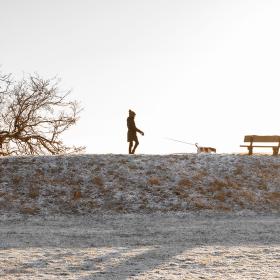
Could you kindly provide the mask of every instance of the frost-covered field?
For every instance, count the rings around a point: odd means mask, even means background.
[[[78,214],[111,212],[116,213],[144,213],[176,211],[216,211],[227,212],[248,210],[260,212],[275,212],[280,213],[280,157],[263,156],[191,154],[179,155],[112,155],[55,156],[35,157],[14,157],[0,158],[0,210],[5,213],[42,215],[57,214]]]
[[[280,157],[253,155],[255,156],[235,155],[184,154],[186,155],[93,155],[71,156],[17,157],[0,158],[0,279],[156,279],[280,279]]]
[[[17,219],[5,218],[0,222],[0,279],[148,279],[270,279],[280,279],[280,219],[278,215],[232,214],[191,214],[173,213],[166,214],[158,213],[156,214],[127,214],[80,216],[60,216],[44,218],[40,217],[17,217]]]

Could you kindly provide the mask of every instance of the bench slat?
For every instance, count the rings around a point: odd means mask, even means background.
[[[244,142],[280,142],[280,136],[275,135],[269,136],[250,135],[246,135],[244,138]]]
[[[276,148],[279,146],[269,146],[255,145],[250,146],[252,145],[240,145],[240,147],[256,147],[267,148],[271,148],[276,147]]]
[[[273,155],[278,155],[278,154],[280,147],[280,136],[276,135],[266,135],[262,136],[256,135],[246,135],[244,138],[244,142],[250,142],[250,145],[240,145],[240,147],[246,147],[248,150],[248,154],[251,155],[253,154],[253,148],[272,148],[273,152]],[[277,147],[276,145],[255,145],[253,144],[257,142],[272,143],[278,142],[278,143]]]

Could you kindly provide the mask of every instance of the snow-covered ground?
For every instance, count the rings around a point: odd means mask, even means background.
[[[133,156],[123,155],[94,155],[72,156],[20,157],[14,157],[0,158],[0,209],[2,213],[14,214],[18,213],[40,215],[76,213],[77,214],[108,212],[117,213],[142,213],[178,211],[210,211],[233,212],[247,210],[258,212],[280,212],[280,157],[264,156],[189,154],[183,155],[137,155]]]
[[[186,154],[184,155],[94,155],[72,156],[12,157],[0,158],[0,279],[134,279],[280,279],[280,157],[233,155]]]
[[[129,279],[143,279],[147,280],[160,279],[243,279],[280,279],[280,220],[279,215],[256,215],[220,214],[176,213],[134,214],[52,216],[47,218],[19,216],[15,219],[3,219],[0,223],[0,279],[89,279],[116,279],[120,280]]]

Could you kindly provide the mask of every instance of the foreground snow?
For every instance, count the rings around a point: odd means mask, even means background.
[[[279,279],[280,243],[280,219],[278,215],[232,214],[213,214],[209,215],[201,214],[161,214],[137,214],[74,216],[55,216],[46,218],[32,217],[5,218],[0,221],[0,279],[120,279],[226,279]]]

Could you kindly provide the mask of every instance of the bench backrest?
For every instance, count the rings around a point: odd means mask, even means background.
[[[279,142],[280,144],[280,136],[274,135],[270,136],[266,136],[250,135],[246,135],[244,138],[244,142]]]

